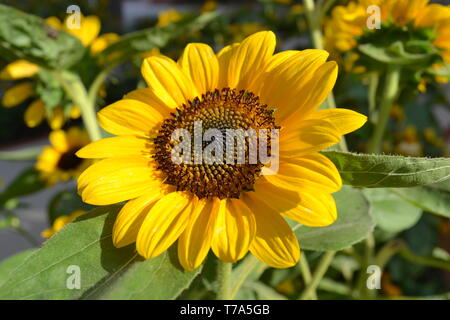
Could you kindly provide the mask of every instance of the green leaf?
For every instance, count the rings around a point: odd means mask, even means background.
[[[0,204],[4,204],[10,199],[20,197],[37,192],[45,187],[45,183],[40,179],[40,175],[38,171],[34,168],[28,168],[18,175],[18,177],[10,184],[6,188],[0,195]]]
[[[424,158],[397,156],[383,155],[356,154],[343,152],[330,151],[326,151],[322,153],[329,158],[336,166],[341,175],[344,183],[350,185],[358,187],[375,188],[392,188],[411,187],[434,183],[442,181],[450,177],[450,158]]]
[[[405,189],[388,189],[403,199],[407,201],[417,207],[429,212],[445,217],[450,218],[450,192],[440,189],[439,186],[431,185],[417,187]]]
[[[406,201],[401,198],[387,189],[365,189],[363,192],[370,201],[372,208],[372,212],[378,227],[388,232],[395,233],[408,229],[417,223],[422,214],[422,210]],[[408,189],[399,189],[402,190],[410,190]]]
[[[411,53],[406,51],[404,46],[401,41],[397,41],[387,46],[382,46],[372,43],[362,44],[358,46],[359,51],[373,59],[379,62],[387,64],[405,65],[422,64],[429,64],[433,59],[436,52],[432,51],[431,53]],[[428,52],[430,51],[430,48],[426,48]]]
[[[186,271],[178,264],[177,252],[175,248],[171,248],[170,250],[152,259],[144,260],[138,257],[131,266],[127,270],[123,272],[120,278],[112,284],[110,283],[106,286],[101,285],[86,294],[83,298],[115,299],[138,300],[163,300],[174,299],[180,295],[182,291],[186,289],[200,272],[202,268],[200,267],[193,271]]]
[[[42,19],[36,16],[22,12],[9,6],[0,5],[0,55],[8,60],[24,59],[50,69],[64,69],[69,67],[81,59],[84,53],[85,49],[81,42],[75,37],[63,31],[53,29]]]
[[[30,256],[36,249],[29,249],[24,251],[23,251],[12,256],[4,260],[0,263],[0,285],[8,279],[11,272],[12,272]]]
[[[303,249],[320,251],[339,250],[346,248],[364,239],[374,229],[375,223],[370,213],[370,207],[368,201],[361,191],[349,187],[345,187],[334,195],[337,205],[338,213],[338,217],[335,223],[327,227],[309,227],[298,224],[294,229],[297,236]]]
[[[178,22],[169,24],[162,27],[156,27],[145,29],[130,33],[122,37],[116,42],[112,44],[100,53],[98,57],[102,63],[113,64],[118,64],[137,54],[148,51],[154,48],[159,48],[163,47],[173,40],[181,36],[184,36],[201,29],[216,18],[217,18],[217,13],[213,12],[208,12],[195,17],[187,17]]]
[[[127,265],[135,258],[136,254],[133,246],[117,249],[112,245],[111,232],[115,217],[119,210],[120,206],[108,206],[95,209],[64,228],[46,242],[42,248],[36,251],[10,275],[9,279],[0,287],[0,299],[76,299],[98,282],[113,278],[121,268]],[[81,289],[69,289],[66,283],[67,279],[72,275],[68,273],[69,266],[79,266]]]
[[[88,211],[92,209],[92,206],[87,204],[82,201],[80,196],[74,191],[62,191],[54,196],[50,202],[48,210],[49,220],[50,224],[52,225],[55,219],[61,216],[68,215],[72,213],[76,210],[83,210]]]
[[[36,251],[22,264],[10,274],[9,278],[0,288],[0,299],[75,299],[96,297],[101,294],[103,298],[121,297],[125,298],[160,299],[173,299],[184,289],[188,286],[201,269],[191,272],[183,271],[176,261],[174,249],[155,258],[144,261],[136,253],[134,244],[118,249],[113,246],[112,239],[112,228],[120,206],[108,206],[97,208],[79,218],[74,222],[66,226],[44,244],[43,248]],[[68,289],[67,280],[74,275],[68,271],[70,266],[80,267],[80,289]]]
[[[249,289],[255,292],[257,297],[257,300],[287,300],[287,298],[272,288],[261,282],[248,282],[244,284],[244,289]]]

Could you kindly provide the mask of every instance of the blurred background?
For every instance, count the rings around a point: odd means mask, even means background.
[[[40,0],[34,1],[2,0],[2,3],[44,18],[54,16],[64,20],[68,6],[77,4],[85,16],[96,15],[101,19],[101,33],[116,33],[120,35],[136,30],[177,21],[181,16],[216,10],[222,13],[220,17],[201,32],[178,39],[161,51],[165,54],[177,59],[181,49],[187,42],[198,41],[209,43],[217,50],[230,43],[240,41],[246,36],[260,30],[272,30],[277,34],[279,50],[312,48],[301,0],[182,1],[146,0],[98,0],[72,1]],[[384,144],[384,152],[414,156],[448,157],[450,146],[450,86],[446,84],[428,85],[425,92],[404,97],[402,105],[396,105],[392,110],[388,136]],[[383,277],[383,291],[389,295],[402,295],[421,296],[450,291],[450,272],[410,264],[397,256],[389,264],[387,273]],[[48,144],[48,135],[51,129],[45,121],[31,129],[23,122],[23,115],[30,103],[28,99],[13,109],[0,106],[0,151],[9,151]],[[431,215],[421,215],[411,223],[411,227],[393,235],[383,230],[377,230],[377,239],[388,239],[394,236],[405,240],[416,254],[425,255],[431,252],[436,244],[450,252],[450,226],[448,220]],[[24,204],[17,212],[25,229],[39,242],[45,241],[40,235],[49,225],[47,212],[50,201],[55,194],[65,190],[74,190],[74,181],[60,184],[23,198]],[[367,114],[367,86],[363,79],[341,68],[335,91],[337,105],[356,110]],[[125,94],[140,85],[139,62],[131,61],[116,69],[103,88],[101,108],[119,99]],[[25,249],[33,247],[32,243],[15,232],[0,229],[0,260]],[[24,168],[32,166],[33,162],[0,161],[0,189],[14,179]],[[351,151],[364,151],[370,128],[365,127],[347,138]],[[285,277],[272,283],[286,295],[295,283],[285,284]],[[0,81],[0,98],[11,85],[10,81]],[[69,120],[64,126],[81,125],[81,119]],[[350,1],[335,1],[333,5],[345,4]],[[0,69],[8,63],[0,58]],[[449,5],[450,1],[433,1]],[[336,264],[348,263],[340,259]],[[353,268],[349,263],[346,268]]]

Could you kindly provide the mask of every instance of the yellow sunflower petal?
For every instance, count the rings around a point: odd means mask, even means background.
[[[81,158],[99,158],[126,157],[135,157],[133,156],[147,157],[151,156],[152,145],[149,139],[141,137],[131,136],[119,136],[115,137],[106,138],[93,142],[79,150],[76,155]]]
[[[2,105],[7,108],[14,107],[20,104],[29,98],[33,95],[33,85],[29,82],[25,82],[16,85],[12,87],[5,91],[2,100]]]
[[[52,131],[49,136],[49,138],[50,142],[55,149],[62,153],[63,153],[71,148],[70,147],[66,134],[63,130],[55,130],[57,131]]]
[[[65,121],[64,113],[61,107],[57,107],[53,109],[52,112],[51,116],[47,119],[50,126],[52,130],[57,130],[61,128],[64,125]]]
[[[174,109],[170,108],[159,98],[155,94],[151,89],[147,88],[139,88],[141,89],[134,90],[125,95],[124,98],[125,99],[137,100],[143,103],[147,104],[152,108],[156,109],[164,118],[167,118]]]
[[[114,33],[105,33],[100,36],[93,41],[90,49],[92,55],[96,55],[102,51],[110,45],[117,41],[120,37],[118,34]]]
[[[66,24],[67,21],[64,22],[64,30],[78,38],[83,44],[84,46],[88,46],[96,39],[100,32],[101,24],[100,19],[96,16],[81,16],[80,28],[68,28]]]
[[[39,70],[39,66],[25,60],[18,60],[8,64],[0,73],[0,80],[15,80],[34,76]]]
[[[55,29],[59,29],[58,30],[62,28],[62,24],[60,19],[54,16],[52,16],[45,19],[45,20],[47,24]]]
[[[274,174],[266,175],[264,177],[267,181],[281,188],[297,191],[300,191],[304,188],[313,188],[330,193],[340,190],[342,186],[342,181],[339,173],[333,163],[326,157],[318,153],[312,153],[314,154],[304,155],[299,158],[281,159],[279,165],[278,171]],[[267,174],[269,170],[263,169],[263,174]]]
[[[270,183],[265,179],[260,179],[255,186],[255,191],[251,196],[256,200],[263,203],[282,215],[288,218],[307,226],[327,226],[335,222],[337,215],[336,207],[334,199],[331,195],[320,191],[322,190],[303,188],[298,191],[289,190],[278,187]]]
[[[115,247],[120,248],[135,242],[140,228],[145,218],[154,204],[162,197],[161,191],[157,189],[150,192],[146,193],[140,197],[129,201],[125,204],[119,213],[115,221],[112,238]]]
[[[195,85],[199,93],[202,94],[217,88],[219,73],[219,66],[217,57],[211,47],[205,44],[197,43],[192,43],[187,45],[178,63],[186,74],[189,74]]]
[[[24,120],[27,126],[31,128],[33,128],[37,126],[42,122],[45,117],[45,106],[42,100],[39,99],[32,102],[27,109],[24,115]]]
[[[229,86],[228,75],[228,71],[230,59],[235,53],[238,47],[239,47],[239,43],[234,43],[236,44],[229,45],[225,47],[221,50],[218,52],[217,57],[219,66],[219,70],[218,89],[221,89]]]
[[[86,145],[90,142],[90,140],[89,136],[86,131],[78,127],[74,126],[75,127],[70,127],[66,132],[66,138],[71,149],[72,148],[77,147],[79,148]]]
[[[420,12],[418,16],[414,21],[415,26],[420,28],[424,28],[433,27],[438,23],[444,20],[450,19],[450,9],[446,6],[438,4],[431,4],[427,6],[426,5],[425,9]]]
[[[335,127],[332,121],[320,119],[310,119],[306,120],[302,120],[294,130],[292,130],[288,127],[283,128],[280,132],[280,138],[279,147],[280,155],[284,157],[290,157],[322,150],[334,145],[339,142],[341,138],[341,134]]]
[[[183,72],[178,64],[166,57],[162,56],[151,56],[143,61],[141,69],[142,74],[150,89],[167,105],[172,108],[178,107],[197,96],[199,95],[190,77]]]
[[[136,244],[137,250],[139,254],[146,258],[152,258],[157,256],[167,250],[178,238],[186,228],[191,214],[195,207],[196,203],[196,199],[184,192],[172,192],[160,199],[150,210],[143,222],[138,234]]]
[[[358,129],[364,125],[368,118],[364,115],[348,109],[335,108],[333,109],[324,109],[315,111],[310,114],[306,119],[312,119],[327,120],[333,122],[334,127],[338,130],[340,135],[344,135],[354,131]],[[289,124],[295,126],[292,120]]]
[[[260,260],[271,267],[278,268],[286,268],[294,266],[300,258],[300,248],[297,239],[286,221],[281,217],[277,211],[254,198],[255,192],[249,192],[244,195],[243,200],[255,211],[256,231],[256,235],[250,246],[250,251]]]
[[[238,199],[225,199],[220,201],[220,205],[216,222],[214,234],[211,245],[213,251],[217,257],[226,262],[235,262],[245,256],[248,251],[250,245],[254,238],[256,230],[254,214],[247,206],[247,205]]]
[[[198,204],[193,212],[186,229],[180,237],[178,244],[178,255],[180,263],[185,270],[194,270],[203,262],[209,251],[214,233],[214,229],[220,202],[219,198],[215,198],[211,199],[205,199],[199,200]]]
[[[311,90],[313,89],[323,91],[323,87],[313,88],[317,82],[316,77],[320,76],[321,72],[319,72],[323,67],[328,56],[327,51],[311,49],[313,50],[304,50],[294,54],[281,56],[277,58],[273,57],[266,70],[261,76],[261,87],[257,89],[262,102],[272,108],[276,109],[276,118],[282,124],[284,120],[297,111],[302,114],[295,117],[299,119],[306,114],[307,109],[312,108],[308,104],[309,97],[314,94]]]
[[[260,31],[244,39],[230,57],[228,71],[228,84],[230,88],[245,89],[249,90],[256,77],[257,73],[263,71],[275,51],[276,42],[276,38],[274,33],[270,31]]]
[[[99,123],[105,130],[115,135],[135,135],[147,137],[152,135],[164,118],[159,111],[140,101],[132,99],[122,99],[104,108],[98,113]]]
[[[78,191],[84,202],[96,205],[106,205],[136,198],[153,190],[161,188],[162,181],[158,171],[155,170],[148,159],[137,157],[131,158],[113,158],[102,160],[92,165],[82,173],[78,179]]]
[[[61,156],[61,155],[57,150],[50,146],[45,146],[47,147],[44,147],[41,153],[38,157],[35,167],[40,171],[45,172],[51,172],[56,166]]]

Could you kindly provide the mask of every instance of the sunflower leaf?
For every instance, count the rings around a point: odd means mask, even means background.
[[[29,249],[18,253],[4,260],[0,263],[0,285],[4,282],[9,278],[9,274],[11,273],[30,256],[36,249]]]
[[[344,186],[341,190],[333,195],[336,201],[338,212],[338,218],[332,225],[325,227],[309,227],[297,224],[293,227],[303,249],[320,251],[339,250],[346,248],[366,238],[369,233],[373,231],[375,224],[374,220],[370,213],[370,205],[367,199],[360,190]]]
[[[66,69],[81,59],[84,53],[85,49],[80,41],[75,37],[63,31],[53,29],[42,19],[36,16],[22,12],[6,5],[0,5],[0,55],[8,60],[24,59],[50,69]]]
[[[2,193],[0,193],[0,207],[4,205],[8,200],[20,197],[37,192],[45,187],[45,183],[41,180],[39,172],[34,168],[28,168],[20,173],[14,181],[10,183]]]
[[[422,210],[403,199],[388,189],[366,189],[362,191],[370,201],[372,208],[372,213],[377,223],[377,226],[385,231],[392,233],[396,233],[408,229],[417,223],[422,214]],[[401,190],[411,190],[409,189],[398,189]]]
[[[134,244],[120,249],[115,248],[112,243],[112,228],[120,206],[106,206],[97,208],[80,217],[74,222],[66,226],[46,242],[42,248],[35,251],[28,259],[9,274],[9,278],[0,287],[0,299],[75,299],[96,297],[101,294],[109,293],[101,298],[118,297],[125,297],[124,291],[136,298],[159,299],[173,299],[190,284],[199,271],[188,272],[181,269],[173,257],[173,250],[165,253],[156,258],[143,261],[136,252]]]
[[[420,158],[399,156],[359,154],[331,151],[326,151],[322,153],[329,158],[336,166],[342,177],[344,184],[352,185],[356,187],[377,188],[398,188],[419,186],[443,181],[450,177],[450,158]]]
[[[388,190],[396,194],[401,198],[415,206],[429,212],[445,217],[450,218],[450,192],[439,188],[433,184],[431,185],[423,186],[405,189],[395,188]]]

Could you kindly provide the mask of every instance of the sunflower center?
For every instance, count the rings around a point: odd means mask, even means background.
[[[178,191],[189,191],[195,194],[200,198],[212,197],[227,198],[239,198],[242,191],[251,190],[265,163],[256,157],[264,144],[267,157],[271,157],[271,149],[273,130],[277,130],[272,110],[265,105],[260,105],[258,97],[248,91],[225,88],[221,90],[210,91],[180,107],[167,119],[163,123],[155,140],[155,157],[159,167],[167,176],[165,183],[176,186]]]
[[[58,168],[64,171],[73,170],[79,167],[79,166],[83,161],[84,160],[80,158],[75,155],[75,153],[81,148],[79,147],[74,147],[62,154],[57,164]]]

